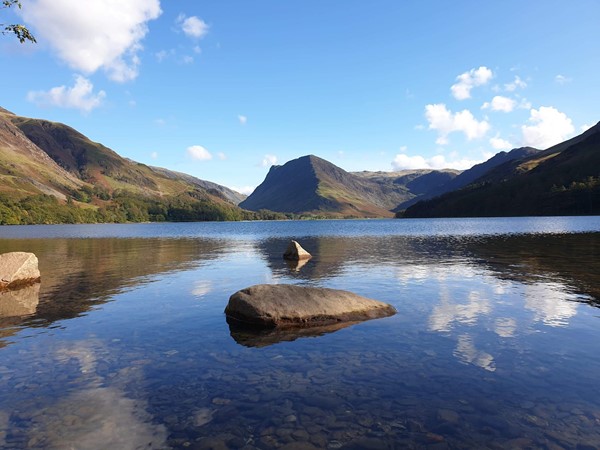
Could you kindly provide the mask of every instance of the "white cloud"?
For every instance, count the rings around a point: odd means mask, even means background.
[[[239,124],[244,125],[247,123],[247,116],[242,115],[238,115]]]
[[[194,62],[194,60],[193,56],[188,55],[184,55],[181,60],[183,64],[190,64]]]
[[[429,123],[429,129],[433,129],[438,131],[438,138],[435,142],[439,145],[444,145],[448,143],[448,134],[455,132],[463,132],[468,140],[472,140],[478,138],[482,138],[488,131],[491,125],[486,121],[477,121],[469,110],[464,110],[460,112],[454,113],[447,109],[445,104],[428,104],[425,109],[425,115]]]
[[[455,157],[448,161],[444,155],[438,155],[428,158],[418,155],[410,156],[405,153],[398,153],[395,157],[391,164],[394,170],[405,170],[428,169],[436,170],[445,169],[465,170],[470,168],[474,165],[483,162],[483,159],[479,160],[475,160],[466,158],[459,158]]]
[[[490,69],[484,66],[482,66],[477,69],[473,69],[458,76],[457,79],[457,83],[451,86],[452,95],[458,100],[464,100],[471,97],[471,91],[474,87],[484,85],[492,79],[493,73]]]
[[[158,62],[162,62],[163,61],[169,56],[169,52],[165,50],[161,50],[161,51],[155,53],[155,56]]]
[[[154,151],[156,152],[152,152],[151,155],[150,155],[152,159],[157,159],[159,155],[158,156],[158,152]]]
[[[481,108],[486,109],[491,108],[492,111],[510,112],[514,109],[516,105],[516,101],[510,98],[502,96],[494,96],[491,102],[486,102]]]
[[[245,195],[249,195],[254,191],[255,187],[253,186],[248,186],[238,187],[232,186],[231,189],[237,192],[241,193]]]
[[[261,163],[261,166],[264,167],[269,167],[276,164],[277,162],[277,158],[275,155],[267,154],[265,154],[263,159]]]
[[[489,141],[492,147],[497,150],[508,150],[513,148],[513,145],[509,142],[501,138],[497,135],[497,136],[490,139]]]
[[[553,107],[546,107],[543,106],[538,109],[531,109],[528,121],[531,125],[524,125],[521,127],[523,135],[523,141],[524,145],[544,149],[563,141],[573,133],[575,129],[570,118]]]
[[[572,81],[572,79],[563,75],[560,74],[555,76],[555,82],[561,85],[568,83]]]
[[[226,160],[227,158],[227,157],[224,152],[219,152],[218,151],[217,156],[220,160]]]
[[[196,16],[186,17],[183,13],[177,18],[177,22],[186,36],[197,39],[201,39],[208,33],[209,27],[204,21]]]
[[[212,156],[208,150],[202,146],[198,145],[194,145],[187,148],[187,153],[192,159],[203,161],[212,159]]]
[[[523,89],[527,87],[527,83],[520,78],[519,76],[515,76],[515,78],[513,82],[504,85],[504,89],[509,92],[512,92],[519,88]]]
[[[522,98],[519,103],[518,106],[519,109],[531,109],[532,105],[526,98]]]
[[[52,88],[48,91],[30,91],[27,95],[28,100],[40,106],[49,106],[65,108],[76,109],[87,113],[100,106],[107,94],[102,90],[95,94],[93,92],[93,84],[86,78],[80,75],[76,75],[74,86],[72,87],[61,86]]]
[[[74,69],[90,74],[102,68],[113,81],[124,82],[137,78],[140,61],[137,53],[142,49],[141,42],[147,33],[147,22],[157,18],[161,13],[159,0],[129,0],[125,2],[121,0],[29,0],[27,7],[23,9],[23,16],[26,22],[32,25],[39,40],[43,40],[51,45],[61,59]]]
[[[580,127],[581,132],[584,132],[588,130],[594,126],[596,124],[585,124]]]
[[[161,118],[158,118],[154,120],[155,125],[160,126],[158,127],[163,127],[167,124],[166,120]]]

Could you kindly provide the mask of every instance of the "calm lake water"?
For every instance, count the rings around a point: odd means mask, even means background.
[[[332,221],[4,227],[0,229],[0,252],[30,251],[39,255],[42,283],[40,287],[0,296],[0,448],[89,449],[189,449],[493,448],[589,449],[600,445],[600,217],[558,218]],[[223,311],[231,293],[258,283],[287,283],[344,289],[393,304],[399,312],[395,316],[313,334],[254,334],[228,328]],[[281,257],[290,238],[297,239],[314,256],[303,267],[289,266]]]

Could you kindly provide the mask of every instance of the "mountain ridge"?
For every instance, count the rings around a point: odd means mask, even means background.
[[[117,152],[90,139],[75,129],[59,122],[23,117],[2,108],[0,112],[0,224],[127,221],[168,220],[235,220],[260,217],[240,209],[236,204],[243,199],[242,195],[226,187],[185,174],[145,165],[120,156]]]
[[[404,212],[403,217],[451,217],[496,216],[551,215],[577,215],[600,214],[600,122],[584,133],[547,149],[519,159],[509,161],[494,168],[474,182],[459,190],[449,192],[441,196],[415,204]]]

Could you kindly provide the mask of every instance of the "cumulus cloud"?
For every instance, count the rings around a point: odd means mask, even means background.
[[[517,104],[516,101],[510,98],[502,96],[494,96],[491,102],[487,102],[483,104],[482,108],[486,109],[490,108],[493,111],[510,112],[514,109]]]
[[[204,21],[196,16],[186,17],[183,13],[177,17],[177,22],[186,36],[196,39],[200,39],[208,33],[209,27]]]
[[[147,23],[161,15],[159,0],[97,0],[29,0],[27,6],[23,11],[24,20],[33,26],[36,36],[49,43],[61,59],[71,67],[88,75],[102,68],[112,80],[119,82],[129,81],[137,77],[140,61],[138,54],[142,48],[141,43],[148,31]]]
[[[73,87],[68,87],[64,85],[52,88],[48,91],[30,91],[27,95],[28,100],[42,107],[57,107],[75,109],[87,113],[101,105],[103,100],[106,96],[105,92],[101,90],[96,94],[93,93],[93,84],[86,78],[80,75],[76,75]]]
[[[555,76],[555,82],[561,85],[568,83],[572,81],[572,79],[566,76],[559,74]]]
[[[446,104],[428,104],[425,109],[425,115],[429,123],[429,129],[438,131],[438,138],[435,142],[439,145],[444,145],[448,143],[448,135],[453,132],[463,132],[467,139],[471,140],[484,137],[490,127],[488,121],[477,121],[469,110],[465,110],[455,113],[447,109]]]
[[[521,127],[523,135],[523,139],[524,145],[544,149],[563,141],[571,135],[575,130],[571,120],[567,115],[559,111],[553,107],[546,107],[543,106],[538,109],[531,109],[528,121],[531,125],[524,125]]]
[[[187,148],[187,154],[193,159],[203,161],[212,159],[212,155],[207,149],[202,146],[198,145],[194,145]]]
[[[242,115],[238,115],[239,124],[244,125],[247,123],[247,116]]]
[[[477,69],[473,69],[458,76],[457,79],[457,83],[451,86],[452,95],[458,100],[464,100],[471,97],[471,91],[474,87],[487,84],[493,78],[493,73],[489,68],[482,66]]]
[[[525,89],[523,88],[527,87],[527,83],[520,78],[519,76],[515,76],[515,78],[513,82],[504,85],[504,89],[509,92],[513,92],[514,91],[518,88]]]
[[[489,141],[492,147],[497,150],[508,150],[513,148],[512,144],[506,140],[505,140],[501,138],[497,135],[497,136],[490,139]]]
[[[267,154],[265,154],[263,159],[261,163],[261,166],[264,167],[269,167],[276,164],[277,162],[277,158],[275,155]]]
[[[483,161],[484,160],[475,160],[467,158],[453,158],[448,161],[444,155],[438,155],[428,158],[418,155],[410,156],[405,153],[398,153],[395,157],[391,164],[394,170],[406,170],[429,169],[435,170],[446,169],[466,170]]]

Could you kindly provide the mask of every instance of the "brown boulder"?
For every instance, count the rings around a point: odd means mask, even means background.
[[[284,285],[256,285],[239,291],[231,296],[225,311],[228,320],[236,321],[246,324],[264,327],[320,326],[342,322],[355,322],[394,315],[396,311],[391,305],[363,297],[347,291],[324,288]]]
[[[289,260],[295,261],[309,259],[313,256],[303,248],[301,246],[297,241],[291,240],[283,256],[284,259]]]
[[[34,253],[20,252],[12,252],[0,255],[0,289],[13,289],[18,288],[35,283],[40,281],[40,273],[38,267],[38,260]]]

